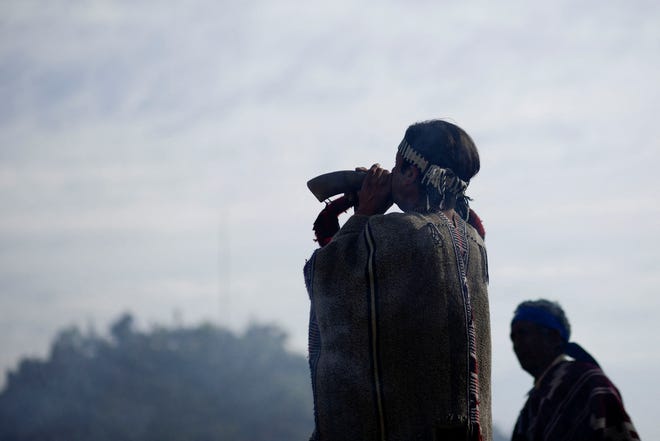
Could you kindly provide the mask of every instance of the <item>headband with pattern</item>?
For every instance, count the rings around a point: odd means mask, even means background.
[[[404,138],[399,145],[398,150],[403,159],[419,168],[422,174],[421,182],[426,185],[435,188],[444,202],[445,195],[450,194],[458,196],[462,196],[468,185],[468,183],[459,178],[451,169],[432,164],[413,148]]]

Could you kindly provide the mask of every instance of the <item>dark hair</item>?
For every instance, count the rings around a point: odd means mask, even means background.
[[[441,120],[429,120],[411,125],[406,131],[404,137],[411,146],[426,159],[432,163],[441,167],[451,169],[458,177],[467,182],[478,173],[480,166],[479,153],[473,140],[463,129],[451,123]]]
[[[456,125],[442,120],[431,120],[416,123],[408,127],[404,136],[409,145],[431,163],[443,168],[448,168],[457,176],[467,183],[477,174],[480,168],[479,154],[475,143],[465,131]],[[456,199],[457,195],[441,195],[432,189],[420,184],[420,188],[426,192],[433,206],[441,206],[441,208],[457,208],[463,217],[467,217],[467,202],[462,198]]]

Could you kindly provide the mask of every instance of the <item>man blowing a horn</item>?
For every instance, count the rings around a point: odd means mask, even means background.
[[[471,178],[480,170],[478,150],[468,134],[456,125],[440,120],[415,123],[407,129],[396,154],[396,163],[391,173],[376,164],[369,169],[357,194],[355,212],[339,230],[319,231],[321,225],[334,224],[317,220],[315,227],[321,246],[305,264],[305,278],[311,303],[309,334],[309,355],[314,401],[315,426],[312,441],[491,440],[490,362],[491,352],[488,298],[487,294],[488,272],[483,226],[469,206],[465,191]],[[403,212],[384,214],[394,202]]]

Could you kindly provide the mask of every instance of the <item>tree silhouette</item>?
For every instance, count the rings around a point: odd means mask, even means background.
[[[8,373],[6,389],[0,395],[0,439],[9,441],[38,440],[42,441],[159,440],[216,440],[287,441],[307,438],[312,430],[312,405],[307,364],[304,356],[285,351],[286,336],[278,327],[254,324],[241,336],[208,324],[192,328],[157,328],[147,332],[134,331],[132,316],[125,314],[110,327],[111,338],[102,338],[90,333],[84,334],[76,327],[65,329],[56,336],[47,360],[27,359],[20,362],[17,372]]]

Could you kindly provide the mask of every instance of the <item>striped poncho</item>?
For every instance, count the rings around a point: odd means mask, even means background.
[[[394,213],[369,217],[353,215],[327,246],[316,251],[305,267],[305,277],[311,302],[309,358],[314,399],[316,428],[312,439],[321,441],[474,440],[491,440],[490,370],[490,335],[487,290],[487,260],[483,240],[472,227],[461,221],[455,227],[443,214]]]
[[[589,363],[570,361],[562,361],[549,368],[540,381],[529,394],[528,400],[521,411],[514,430],[512,441],[598,441],[615,440],[626,441],[639,440],[638,434],[624,408],[620,393],[599,367]]]

